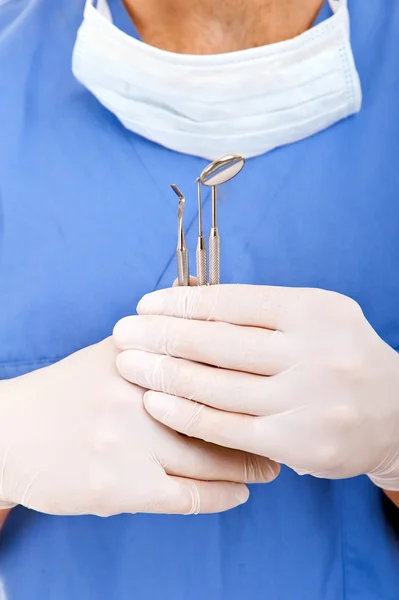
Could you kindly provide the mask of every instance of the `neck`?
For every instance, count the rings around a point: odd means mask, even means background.
[[[144,42],[159,48],[173,52],[188,54],[216,54],[235,51],[269,44],[293,38],[311,27],[324,0],[226,0],[220,2],[213,0],[124,0],[126,7],[134,22]]]

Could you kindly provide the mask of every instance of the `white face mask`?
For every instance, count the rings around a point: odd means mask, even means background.
[[[114,26],[106,0],[99,0],[96,9],[92,0],[87,0],[83,22],[79,30],[73,56],[73,71],[77,79],[130,130],[172,150],[212,160],[226,154],[237,153],[249,158],[310,136],[359,111],[361,106],[361,88],[350,45],[347,0],[329,0],[333,14],[330,18],[294,39],[262,47],[225,54],[201,56],[175,54],[152,47],[127,35]]]

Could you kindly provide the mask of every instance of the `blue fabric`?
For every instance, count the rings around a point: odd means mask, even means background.
[[[72,76],[70,67],[72,48],[83,9],[83,0],[10,0],[0,7],[0,378],[13,377],[51,363],[110,334],[115,321],[133,311],[142,294],[171,284],[175,276],[175,199],[167,186],[175,181],[188,193],[187,236],[191,251],[196,242],[194,180],[204,162],[168,151],[126,131]],[[5,600],[243,600],[397,600],[399,596],[399,542],[383,512],[380,492],[364,477],[346,481],[327,481],[297,476],[286,468],[275,483],[253,488],[249,504],[223,515],[192,517],[125,515],[104,520],[96,517],[63,518],[43,515],[20,508],[14,510],[0,537],[0,597]],[[375,329],[393,347],[399,350],[399,202],[399,102],[399,5],[396,0],[350,0],[353,46],[364,89],[364,109],[357,115],[310,139],[249,161],[239,178],[224,188],[219,217],[222,234],[222,281],[261,284],[317,286],[345,293],[358,300]],[[209,226],[209,197],[204,211]],[[152,227],[142,227],[149,214]]]
[[[320,10],[315,22],[314,25],[316,25],[329,18],[333,14],[328,0],[324,0],[324,2],[321,9]]]

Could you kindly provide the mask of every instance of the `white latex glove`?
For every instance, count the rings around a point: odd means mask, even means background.
[[[93,514],[104,516],[125,512],[180,513],[217,512],[232,508],[248,500],[248,491],[245,485],[230,482],[262,482],[270,480],[277,474],[276,465],[271,465],[267,460],[184,437],[158,423],[143,409],[143,390],[124,381],[118,374],[115,364],[118,352],[110,338],[103,342],[85,349],[54,365],[0,384],[0,508],[18,504],[46,513],[59,514]]]
[[[320,290],[261,287],[257,286],[217,286],[165,290],[145,296],[138,306],[139,316],[124,319],[115,327],[114,338],[119,348],[126,350],[118,359],[118,368],[123,377],[154,392],[146,393],[144,400],[146,409],[155,418],[177,431],[221,445],[262,455],[289,466],[298,473],[327,478],[344,478],[368,473],[376,484],[389,490],[399,490],[399,356],[378,337],[355,302],[344,296]]]

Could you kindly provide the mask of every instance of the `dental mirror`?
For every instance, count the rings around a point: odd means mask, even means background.
[[[200,176],[200,180],[203,185],[210,187],[218,186],[231,180],[241,171],[245,164],[245,160],[242,156],[236,155],[228,155],[215,161],[214,161],[207,166],[202,172]]]
[[[227,155],[209,164],[202,172],[199,179],[202,185],[212,188],[212,225],[209,240],[209,285],[218,285],[220,282],[220,240],[217,222],[217,186],[227,182],[234,178],[242,169],[245,163],[245,159],[238,155]]]

